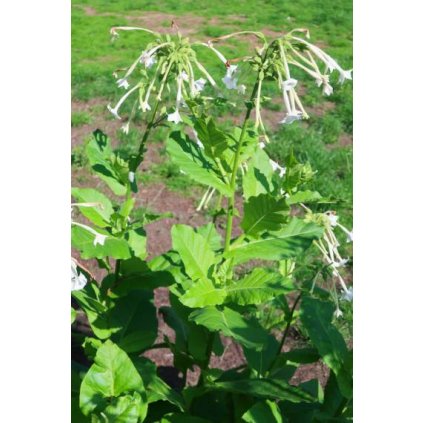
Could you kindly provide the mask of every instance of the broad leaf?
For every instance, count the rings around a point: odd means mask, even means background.
[[[254,350],[256,349],[243,348],[245,358],[246,358],[249,367],[257,371],[258,375],[264,375],[270,367],[279,353],[280,345],[273,335],[268,334],[267,339],[267,347],[260,351]]]
[[[226,293],[225,289],[217,288],[214,286],[213,282],[207,279],[202,279],[193,284],[179,299],[181,303],[188,307],[193,308],[222,304],[226,297]]]
[[[290,209],[283,198],[278,200],[269,194],[261,194],[255,197],[250,197],[244,205],[244,215],[241,226],[247,236],[255,236],[264,231],[276,231],[280,229],[283,223],[287,221]]]
[[[111,201],[103,194],[95,189],[87,188],[72,188],[72,195],[78,203],[93,203],[98,205],[92,206],[77,206],[81,213],[97,226],[102,228],[110,226],[110,217],[114,212]]]
[[[229,196],[231,195],[231,190],[228,184],[225,183],[218,169],[204,154],[200,147],[198,147],[196,143],[180,132],[173,132],[167,142],[167,151],[173,162],[176,164],[193,179],[197,182],[214,188],[224,195]]]
[[[262,378],[260,379],[248,379],[220,382],[216,382],[211,385],[214,389],[219,389],[230,392],[243,394],[265,399],[286,400],[296,403],[301,402],[314,402],[315,400],[311,395],[299,388],[289,385],[289,383],[282,380],[277,380]]]
[[[308,191],[301,191],[294,194],[287,198],[287,204],[291,205],[301,203],[306,203],[320,201],[318,200],[322,199],[321,194],[316,191],[312,191],[306,190]]]
[[[238,281],[234,282],[226,288],[228,295],[228,300],[240,305],[255,304],[260,304],[268,301],[278,295],[290,292],[295,289],[295,287],[290,279],[284,278],[279,274],[262,268],[256,268],[244,278]]]
[[[267,400],[267,401],[257,403],[245,413],[242,417],[243,420],[248,423],[283,423],[282,417],[280,413],[279,409],[276,403],[272,401]]]
[[[133,256],[144,259],[148,256],[147,249],[147,236],[145,231],[143,228],[139,228],[128,231],[128,243],[133,252]]]
[[[298,256],[308,248],[314,240],[319,238],[323,233],[323,228],[311,222],[306,223],[304,220],[293,218],[289,224],[278,232],[259,239],[248,239],[242,244],[234,245],[226,254],[226,258],[233,258],[236,264],[242,263],[252,259],[273,260],[281,260]]]
[[[85,151],[92,168],[100,177],[104,181],[105,181],[116,195],[125,195],[127,191],[126,185],[117,171],[112,164],[112,159],[114,156],[108,137],[103,133],[98,130],[94,132],[94,138],[88,143]]]
[[[103,411],[108,405],[111,398],[115,398],[125,394],[137,392],[141,395],[141,403],[139,417],[144,420],[147,410],[146,395],[142,379],[127,354],[112,342],[108,340],[98,349],[94,363],[90,368],[82,381],[80,393],[80,408],[85,415],[89,415],[90,413]]]
[[[141,397],[139,393],[135,392],[134,391],[133,395],[127,395],[117,398],[113,398],[111,404],[107,406],[103,412],[101,413],[101,417],[105,417],[104,423],[138,423],[139,421],[140,413],[142,416],[144,406],[143,406]]]
[[[255,153],[248,165],[249,165],[248,170],[244,176],[242,181],[243,185],[243,194],[245,199],[257,196],[260,194],[270,193],[273,189],[272,178],[273,172],[268,155],[263,150],[258,148]]]
[[[204,326],[211,331],[220,331],[225,335],[233,338],[238,342],[248,348],[260,350],[266,348],[267,336],[267,332],[259,325],[257,321],[252,319],[248,320],[244,318],[241,314],[227,307],[220,310],[214,307],[207,307],[194,311],[190,316],[190,320],[200,325]]]
[[[102,258],[111,257],[117,259],[127,259],[131,257],[130,249],[127,242],[123,239],[116,238],[110,235],[107,235],[103,245],[98,243],[94,246],[95,235],[89,231],[81,227],[73,225],[71,230],[72,240],[72,246],[78,250],[79,250],[83,259],[97,258],[101,259]]]
[[[222,154],[228,147],[228,138],[226,134],[217,128],[214,121],[212,117],[202,118],[196,119],[194,127],[197,133],[197,135],[204,147],[205,152],[209,157],[214,158],[220,158]]]
[[[217,231],[215,226],[213,223],[209,223],[209,224],[201,226],[197,228],[195,228],[195,230],[198,234],[202,235],[211,249],[215,251],[219,250],[222,246],[222,238],[218,231]]]
[[[187,274],[194,280],[202,279],[207,281],[209,278],[209,270],[215,261],[215,257],[214,253],[209,246],[204,238],[200,234],[196,233],[192,227],[178,224],[173,226],[171,231],[173,248],[179,253]]]
[[[110,324],[114,333],[112,339],[124,350],[129,353],[138,352],[152,345],[157,337],[158,323],[156,315],[156,309],[153,302],[154,296],[152,291],[134,290],[126,296],[117,299],[114,306],[111,311]]]
[[[302,301],[300,311],[300,318],[312,342],[319,352],[326,365],[334,372],[337,377],[339,388],[345,397],[350,398],[352,394],[352,382],[351,373],[349,367],[349,353],[343,337],[337,329],[331,323],[333,318],[334,308],[332,303],[323,301],[309,297],[305,297]]]

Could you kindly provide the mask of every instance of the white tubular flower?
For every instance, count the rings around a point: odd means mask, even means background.
[[[259,141],[259,147],[262,149],[264,149],[266,145],[265,143],[261,141],[260,143]]]
[[[282,86],[284,91],[289,91],[294,88],[296,87],[298,81],[292,78],[291,78],[284,81],[282,82]]]
[[[276,162],[271,159],[269,160],[270,164],[274,172],[276,172],[280,174],[278,175],[282,178],[286,172],[286,168],[285,168],[281,166]]]
[[[227,69],[226,75],[223,79],[222,77],[222,81],[225,85],[227,89],[237,89],[237,84],[238,80],[235,76],[237,70],[237,66],[235,65],[230,65]]]
[[[244,84],[240,84],[242,85],[238,86],[238,92],[242,95],[244,95],[246,91],[246,86]]]
[[[168,114],[167,120],[176,124],[177,124],[183,121],[181,117],[178,109],[176,109],[174,113]]]
[[[340,69],[339,72],[340,72],[339,79],[339,83],[342,84],[346,81],[344,80],[352,80],[352,69],[347,71]]]
[[[79,273],[78,274],[77,265],[74,259],[71,259],[71,289],[72,291],[79,290],[83,289],[87,283],[87,279],[83,273]]]
[[[347,233],[347,242],[353,242],[353,231],[351,231]]]
[[[128,120],[128,122],[124,124],[121,128],[122,132],[126,134],[130,133],[129,132],[129,127],[130,123]]]
[[[337,307],[334,313],[334,316],[337,318],[339,318],[343,316],[343,314],[341,310]]]
[[[129,84],[127,80],[128,79],[122,78],[120,79],[118,79],[117,82],[119,88],[124,88],[125,90],[129,88]]]
[[[301,120],[303,115],[302,112],[298,111],[291,111],[286,114],[283,120],[278,123],[283,124],[290,124],[295,121],[297,120]]]
[[[130,183],[133,183],[135,179],[135,173],[132,171],[130,171],[128,175],[128,179]]]
[[[351,302],[353,301],[353,287],[351,287],[342,293],[341,298],[341,299],[346,301]]]
[[[107,237],[106,235],[98,233],[97,231],[92,228],[88,226],[75,221],[71,221],[71,224],[78,226],[86,230],[95,236],[95,238],[93,242],[93,245],[96,246],[97,244],[104,245],[105,240]]]
[[[124,94],[114,108],[112,108],[110,104],[108,105],[107,106],[108,110],[118,119],[120,120],[121,118],[118,113],[118,111],[120,107],[123,103],[129,96],[133,92],[140,87],[139,86],[138,84]]]
[[[325,213],[325,214],[327,217],[329,222],[332,227],[336,227],[338,224],[338,218],[339,218],[334,212],[330,211],[328,212]]]
[[[145,101],[140,102],[139,108],[143,111],[142,112],[150,111],[151,109],[150,105],[148,104],[147,100],[143,100]]]
[[[156,59],[154,55],[149,52],[145,52],[141,55],[140,62],[140,63],[144,64],[147,69],[151,68],[156,62]]]
[[[114,107],[116,108],[112,108],[111,104],[108,104],[107,107],[108,110],[112,113],[114,117],[120,120],[122,118],[118,115],[118,111],[119,107],[117,106]]]
[[[194,88],[196,92],[201,92],[204,88],[207,81],[203,78],[197,79],[199,80],[194,81]]]
[[[336,261],[332,263],[332,266],[336,268],[343,267],[348,263],[349,259],[341,259],[340,261],[336,262]]]
[[[182,71],[179,75],[178,77],[182,79],[182,80],[187,82],[189,81],[189,77],[187,73],[184,71]]]

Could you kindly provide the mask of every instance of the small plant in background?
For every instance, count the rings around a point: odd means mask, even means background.
[[[122,128],[126,133],[136,112],[145,113],[148,122],[137,152],[124,156],[113,150],[106,135],[98,131],[87,145],[86,154],[92,169],[122,201],[116,205],[98,190],[73,188],[74,207],[81,215],[72,219],[72,243],[83,259],[94,259],[107,275],[99,282],[76,260],[72,259],[72,295],[79,307],[72,310],[72,320],[79,314],[86,315],[92,334],[78,338],[88,364],[73,365],[73,415],[76,421],[111,422],[312,422],[351,421],[352,399],[352,353],[333,319],[343,319],[340,303],[352,301],[352,287],[345,282],[342,272],[349,260],[343,257],[335,229],[352,241],[352,234],[332,210],[321,211],[329,201],[318,192],[309,188],[316,171],[307,163],[300,163],[292,152],[280,163],[271,160],[266,152],[270,140],[261,112],[264,84],[277,83],[285,109],[280,124],[287,125],[308,117],[296,89],[301,82],[291,77],[291,67],[300,68],[314,79],[325,95],[332,95],[331,72],[337,71],[340,84],[351,77],[351,71],[344,71],[336,61],[309,41],[308,30],[294,30],[269,42],[261,32],[245,31],[221,36],[206,43],[193,42],[181,36],[174,25],[173,35],[163,35],[139,27],[115,27],[110,31],[115,39],[121,31],[144,31],[154,38],[128,68],[116,72],[117,83],[125,92],[117,104],[108,108],[117,119],[121,119],[121,107],[132,99],[129,118]],[[162,216],[136,211],[134,198],[137,188],[135,173],[141,163],[151,131],[160,126],[169,127],[166,148],[172,163],[167,169],[174,173],[174,166],[206,189],[198,208],[211,207],[210,222],[200,227],[178,224],[171,227],[172,250],[147,261],[147,239],[144,225]],[[158,376],[156,364],[142,356],[147,350],[167,347],[173,354],[175,368],[182,373],[182,389],[174,389]],[[233,94],[243,97],[250,89],[242,124],[228,129],[212,117],[212,111],[231,101]],[[229,337],[243,349],[246,365],[225,371],[210,367],[211,354],[224,357],[221,336]],[[216,46],[219,42],[253,34],[260,42],[253,55],[228,60]],[[320,360],[330,369],[329,380],[324,388],[317,379],[293,386],[290,381],[297,367]],[[159,309],[164,321],[175,333],[174,339],[165,336],[163,343],[157,343],[158,322],[154,303],[154,288],[168,287],[171,306]],[[198,48],[208,49],[222,64],[222,75],[212,76],[195,56]],[[307,348],[287,350],[286,340],[290,329],[298,322],[307,342]],[[239,62],[245,62],[256,79],[251,88],[243,80]],[[187,386],[187,372],[196,368],[201,372],[196,386]],[[234,218],[240,216],[239,234],[234,236]],[[223,217],[223,231],[219,232],[215,219]],[[237,196],[243,204],[243,213],[235,207]]]

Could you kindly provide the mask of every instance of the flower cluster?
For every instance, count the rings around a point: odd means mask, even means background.
[[[347,286],[340,272],[340,268],[345,267],[349,260],[348,258],[342,258],[338,250],[340,244],[334,232],[334,228],[339,227],[347,236],[347,242],[353,242],[353,232],[349,230],[339,223],[339,218],[334,211],[328,211],[325,213],[321,213],[313,214],[308,208],[303,205],[307,212],[307,218],[321,224],[325,230],[322,238],[315,242],[315,244],[321,253],[324,261],[331,269],[334,276],[338,281],[342,290],[341,299],[352,302],[353,296],[353,288]],[[342,312],[339,308],[335,287],[333,287],[334,296],[337,306],[335,313],[336,318],[342,316]]]
[[[122,88],[127,91],[114,106],[108,104],[108,109],[117,119],[121,119],[119,112],[124,102],[132,95],[138,93],[133,103],[131,114],[128,122],[123,125],[122,130],[127,134],[129,130],[129,124],[137,109],[146,112],[152,110],[151,103],[154,96],[157,105],[162,99],[165,87],[172,94],[172,85],[176,94],[174,111],[167,113],[167,121],[177,124],[183,121],[179,110],[187,105],[184,100],[196,98],[201,94],[208,82],[213,87],[217,86],[216,82],[204,66],[197,58],[195,48],[204,47],[213,51],[224,64],[226,69],[226,75],[222,79],[228,88],[245,92],[245,86],[237,86],[236,71],[237,66],[231,66],[224,56],[211,43],[190,43],[187,38],[182,38],[179,33],[175,36],[157,34],[143,28],[135,27],[114,27],[110,32],[115,39],[119,34],[118,30],[139,30],[149,32],[156,36],[156,40],[147,46],[121,77],[118,72],[114,73],[118,87]]]

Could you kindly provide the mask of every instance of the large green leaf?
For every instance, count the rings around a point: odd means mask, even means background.
[[[204,154],[194,141],[190,140],[189,137],[179,132],[173,132],[167,142],[167,150],[173,162],[176,164],[193,179],[197,182],[213,187],[226,196],[231,196],[231,190],[228,184],[225,183],[219,171],[216,167]]]
[[[193,284],[180,298],[181,303],[188,307],[193,308],[209,306],[214,305],[218,305],[223,303],[226,297],[226,293],[225,289],[220,288],[216,288],[211,280],[205,279],[201,279]]]
[[[127,259],[131,257],[131,253],[128,244],[126,240],[117,238],[110,235],[107,235],[103,245],[98,243],[94,246],[95,235],[91,232],[79,226],[73,225],[71,229],[72,242],[72,246],[78,250],[79,250],[83,259],[97,258],[101,259],[102,258],[111,257],[117,259]]]
[[[314,202],[318,201],[322,199],[321,194],[316,191],[311,191],[307,190],[305,191],[301,191],[294,194],[287,198],[287,203],[290,205],[301,203],[305,203]]]
[[[219,389],[230,392],[250,395],[259,398],[281,400],[287,400],[295,403],[302,402],[314,402],[315,400],[311,395],[299,388],[292,386],[287,382],[279,379],[276,380],[272,379],[262,378],[260,379],[247,379],[219,382],[215,382],[210,386],[215,389]]]
[[[279,353],[280,348],[280,344],[272,334],[268,334],[267,340],[267,344],[266,348],[260,351],[243,347],[244,355],[247,361],[249,368],[253,369],[257,371],[258,375],[264,375],[270,367]]]
[[[271,192],[273,188],[272,179],[273,171],[267,154],[260,147],[255,153],[248,165],[249,165],[248,170],[243,177],[242,184],[243,182],[243,194],[245,199],[249,199],[249,197],[254,197],[262,194]]]
[[[82,381],[80,393],[80,407],[85,416],[93,412],[102,412],[109,404],[110,399],[119,397],[123,394],[139,393],[141,397],[141,402],[139,410],[139,417],[143,420],[147,412],[147,406],[146,395],[142,379],[127,354],[111,341],[107,340],[97,351],[93,364],[90,368]]]
[[[133,229],[128,232],[128,243],[133,252],[133,256],[144,259],[148,256],[147,249],[147,236],[145,230],[142,228]]]
[[[121,297],[116,300],[110,314],[110,323],[113,333],[112,339],[124,350],[129,353],[138,352],[152,345],[157,337],[158,324],[154,302],[154,295],[152,291],[138,290],[134,290],[124,297]]]
[[[134,391],[133,395],[127,395],[112,399],[111,403],[102,411],[100,421],[106,423],[138,423],[139,421],[140,414],[143,415],[143,406],[141,397],[139,393],[135,392]]]
[[[223,132],[217,128],[214,121],[212,117],[208,117],[204,118],[200,118],[195,120],[194,128],[195,128],[198,137],[202,143],[204,147],[205,152],[209,157],[214,158],[220,158],[225,150],[229,147],[228,140],[228,136]]]
[[[196,323],[203,326],[212,331],[220,331],[226,336],[232,337],[241,344],[248,348],[260,350],[266,348],[267,336],[267,332],[259,325],[257,321],[252,319],[248,320],[244,318],[241,314],[227,307],[220,310],[214,307],[209,306],[195,311],[190,315],[190,319]]]
[[[323,228],[311,222],[306,223],[305,221],[294,217],[291,222],[285,227],[279,231],[265,237],[258,239],[247,239],[245,243],[234,245],[226,254],[226,258],[233,258],[236,264],[242,263],[252,259],[273,260],[280,260],[295,257],[309,248],[314,239],[318,239],[323,233]]]
[[[262,268],[256,268],[244,278],[229,285],[226,289],[229,301],[242,305],[253,304],[260,304],[269,300],[278,295],[290,292],[295,289],[295,287],[290,279],[284,278],[279,274]]]
[[[333,304],[329,302],[323,301],[309,297],[305,297],[302,301],[300,311],[300,318],[312,342],[317,349],[326,365],[334,372],[337,377],[338,385],[343,395],[349,399],[352,395],[352,376],[350,366],[350,356],[345,342],[340,332],[333,326],[332,321],[335,308]]]
[[[267,401],[258,402],[245,413],[242,417],[243,420],[248,423],[284,423],[278,407],[276,403],[272,401],[267,400]]]
[[[215,261],[215,256],[204,237],[194,231],[192,227],[185,225],[178,224],[173,226],[171,232],[173,249],[179,253],[187,274],[194,280],[202,279],[207,281],[209,278],[209,272],[211,267]]]
[[[99,205],[93,206],[78,206],[81,213],[97,226],[102,228],[110,226],[110,217],[114,212],[111,201],[103,194],[95,189],[87,188],[72,188],[71,194],[78,203],[96,203]]]
[[[222,238],[218,231],[217,232],[215,225],[211,222],[206,225],[201,226],[197,228],[195,228],[195,230],[198,234],[202,235],[210,247],[213,251],[219,250],[222,246]]]
[[[85,152],[92,168],[108,185],[116,195],[125,195],[127,191],[127,187],[126,185],[127,177],[124,182],[118,171],[112,163],[112,160],[117,158],[114,155],[111,147],[109,138],[105,134],[98,130],[94,131],[94,138],[87,144]],[[128,170],[126,170],[126,175],[128,174]]]
[[[250,197],[244,204],[244,215],[241,226],[247,236],[255,236],[264,231],[277,231],[281,228],[283,223],[287,221],[290,210],[284,198],[278,200],[269,194],[261,194],[255,197]]]
[[[157,367],[153,362],[143,357],[138,357],[133,360],[135,366],[142,377],[147,394],[149,404],[159,401],[167,401],[177,406],[183,412],[185,408],[185,405],[183,397],[164,382],[157,374]]]

